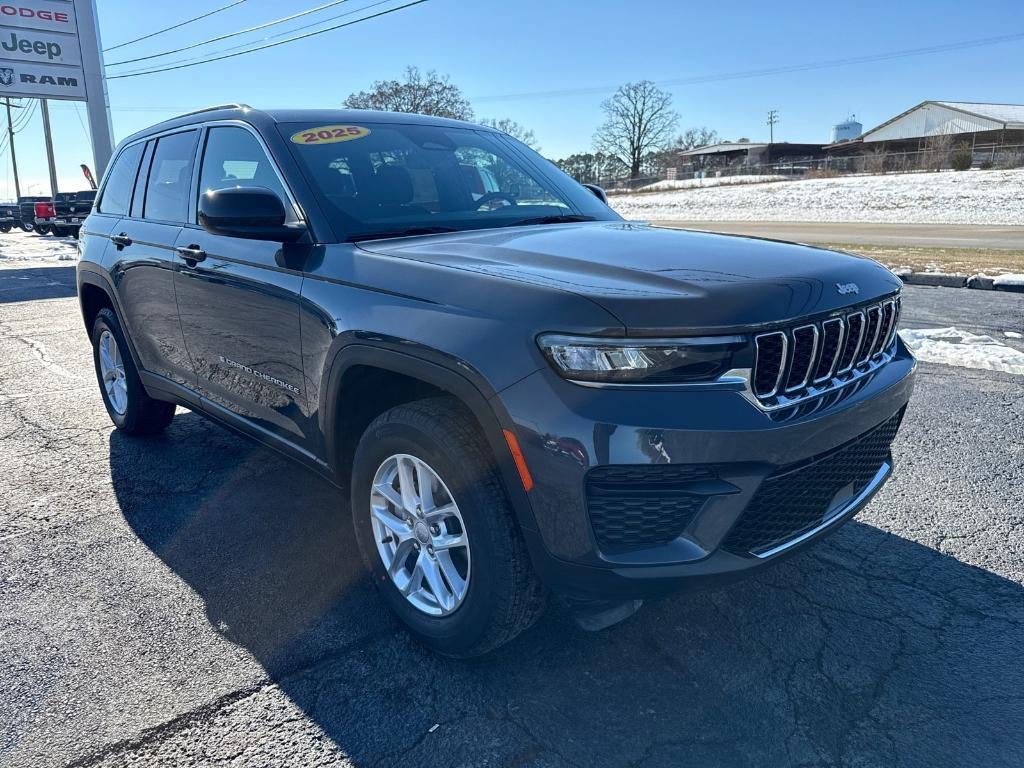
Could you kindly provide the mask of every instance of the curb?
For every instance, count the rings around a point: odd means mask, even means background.
[[[912,272],[898,275],[907,284],[943,287],[962,288],[968,286],[968,276],[959,274],[929,273]]]
[[[992,290],[1016,293],[1024,293],[1024,285],[1012,284],[995,284],[997,278],[981,274],[969,276],[961,274],[929,273],[898,271],[893,272],[906,284],[937,287],[966,288],[976,290]]]

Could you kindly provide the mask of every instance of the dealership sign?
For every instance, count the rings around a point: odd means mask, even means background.
[[[69,0],[27,0],[5,3],[0,0],[0,96],[85,100],[86,92],[82,53],[79,41],[79,32],[74,3]]]
[[[0,98],[27,98],[66,99],[86,102],[95,164],[98,174],[102,174],[112,153],[113,145],[100,39],[94,0],[0,0]]]

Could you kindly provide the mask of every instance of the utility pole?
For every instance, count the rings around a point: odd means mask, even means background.
[[[9,98],[4,99],[6,108],[9,139],[9,143],[13,172],[16,194],[16,198],[21,198],[20,184],[15,151],[14,132],[12,123],[11,110],[12,106]]]
[[[50,123],[47,99],[41,99],[41,106],[44,134],[45,145],[47,156],[49,174],[51,190],[51,195],[55,197],[58,193],[57,178],[55,167]]]
[[[768,114],[767,124],[770,129],[770,139],[769,143],[770,145],[774,143],[773,134],[774,125],[778,123],[779,119],[779,115],[778,110],[770,110]]]

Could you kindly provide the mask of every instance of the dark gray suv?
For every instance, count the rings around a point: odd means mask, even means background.
[[[568,601],[586,625],[600,626],[630,613],[642,598],[716,584],[756,571],[839,527],[862,507],[891,473],[890,447],[911,392],[915,361],[896,335],[901,283],[888,271],[868,259],[794,244],[662,229],[624,221],[605,204],[601,190],[584,188],[520,142],[486,127],[414,115],[351,111],[261,111],[236,104],[184,115],[132,136],[120,145],[82,232],[77,286],[104,404],[117,427],[130,434],[153,434],[168,426],[178,404],[202,413],[319,471],[349,493],[354,534],[383,598],[416,636],[444,655],[477,655],[509,640],[539,618],[551,591]]]

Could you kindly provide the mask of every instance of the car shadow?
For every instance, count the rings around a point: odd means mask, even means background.
[[[75,266],[23,267],[0,268],[0,304],[40,299],[62,298],[75,296],[77,292]]]
[[[344,494],[317,476],[188,412],[180,412],[164,437],[138,441],[113,432],[109,452],[113,484],[123,515],[142,542],[202,597],[212,628],[256,657],[272,681],[357,765],[818,765],[1017,765],[1024,752],[1024,595],[1020,585],[873,526],[853,522],[811,550],[738,585],[647,604],[634,618],[598,634],[584,633],[557,607],[517,641],[481,659],[455,663],[420,649],[401,631],[367,583],[351,536]]]

